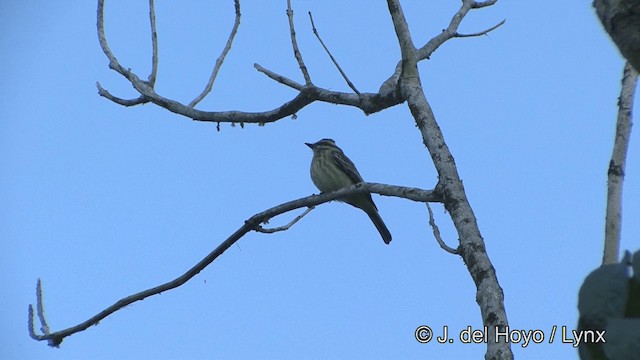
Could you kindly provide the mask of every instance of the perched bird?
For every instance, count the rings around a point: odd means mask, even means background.
[[[323,139],[315,143],[304,143],[313,150],[313,157],[310,168],[311,178],[316,187],[322,192],[328,192],[333,191],[359,183],[364,181],[362,177],[352,162],[335,143],[333,139]],[[385,243],[389,244],[392,239],[391,234],[380,216],[370,194],[366,193],[352,195],[339,200],[345,202],[364,211],[369,217],[377,229]]]

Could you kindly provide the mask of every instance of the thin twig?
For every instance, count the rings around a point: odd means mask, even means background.
[[[149,12],[151,32],[152,48],[152,69],[148,79],[150,86],[154,86],[156,81],[158,66],[158,49],[157,36],[155,16],[155,9],[154,0],[149,0]]]
[[[456,32],[455,37],[460,38],[471,37],[475,37],[485,35],[503,25],[506,21],[506,19],[503,19],[502,21],[495,25],[485,30],[479,32],[468,34],[461,34]]]
[[[130,106],[134,106],[150,102],[149,101],[148,98],[142,95],[137,98],[133,99],[124,99],[117,97],[113,95],[107,90],[102,87],[99,82],[96,82],[96,86],[98,89],[98,94],[101,96],[106,98],[111,101],[123,106],[129,107]]]
[[[456,255],[460,254],[458,250],[450,247],[445,243],[441,237],[441,235],[438,227],[435,222],[432,210],[428,202],[426,203],[425,203],[428,210],[429,216],[429,223],[433,230],[433,233],[436,240],[442,249],[452,254]]]
[[[474,1],[471,6],[472,9],[476,9],[481,8],[495,4],[498,1],[496,0],[487,0],[485,1]]]
[[[241,14],[240,9],[240,4],[239,0],[235,0],[235,21],[232,29],[225,46],[222,52],[216,60],[214,68],[207,84],[205,88],[202,93],[189,103],[188,106],[192,108],[203,99],[207,96],[207,94],[211,91],[216,78],[221,67],[232,45],[234,39],[239,27],[240,23]]]
[[[311,85],[312,83],[309,73],[300,53],[296,38],[296,34],[294,26],[293,15],[293,11],[291,7],[291,0],[287,0],[287,14],[289,22],[290,34],[294,55],[298,63],[302,73],[305,80],[305,85]]]
[[[303,213],[295,217],[292,221],[285,225],[279,227],[271,228],[264,228],[260,225],[259,225],[254,229],[256,232],[265,233],[269,234],[281,231],[285,231],[287,230],[296,223],[300,220],[312,210],[316,207],[308,207]]]
[[[36,298],[37,296],[37,314],[41,324],[41,331],[46,335],[50,335],[50,329],[46,320],[44,306],[43,294],[42,287],[42,283],[40,278],[37,281]]]
[[[348,85],[356,94],[360,95],[360,93],[355,86],[350,80],[335,59],[321,38],[315,26],[311,11],[308,12],[308,13],[312,27],[312,30],[315,35],[326,52]]]
[[[618,104],[619,108],[617,120],[613,150],[608,171],[607,196],[607,200],[605,224],[605,236],[603,260],[603,264],[613,264],[618,262],[618,256],[620,247],[622,215],[622,199],[626,160],[632,125],[632,113],[638,74],[628,62],[624,66],[621,90]]]
[[[36,334],[34,321],[35,317],[33,306],[32,304],[29,304],[28,309],[28,329],[30,337],[34,339],[35,340],[40,340],[38,335]]]
[[[267,69],[256,63],[254,65],[255,69],[263,73],[270,78],[280,83],[290,87],[297,90],[302,91],[305,86],[286,77],[282,75],[277,74]]]

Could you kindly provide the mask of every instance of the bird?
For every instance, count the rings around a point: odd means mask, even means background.
[[[305,143],[313,152],[313,157],[311,163],[310,170],[311,178],[316,187],[322,192],[330,192],[359,183],[364,181],[354,164],[336,144],[333,139],[325,138],[313,143]],[[349,204],[364,211],[368,216],[380,234],[384,242],[388,245],[392,239],[391,234],[381,217],[375,204],[372,199],[371,194],[367,193],[362,193],[349,196],[339,200]]]

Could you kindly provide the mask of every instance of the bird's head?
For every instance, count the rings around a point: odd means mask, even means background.
[[[304,143],[315,152],[318,151],[333,149],[339,149],[336,145],[334,139],[324,138],[315,143]]]

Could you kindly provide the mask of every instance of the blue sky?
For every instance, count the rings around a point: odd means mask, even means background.
[[[67,340],[56,350],[27,337],[27,305],[34,302],[36,278],[43,279],[46,311],[53,331],[76,325],[125,296],[175,278],[197,262],[252,215],[277,204],[317,192],[309,177],[310,150],[303,143],[333,137],[369,181],[431,189],[437,176],[405,104],[367,117],[353,108],[315,103],[299,112],[296,120],[284,119],[264,127],[220,125],[195,122],[152,105],[124,108],[97,96],[96,81],[120,97],[136,97],[132,86],[110,69],[96,38],[94,1],[60,3],[7,1],[0,3],[0,202],[0,280],[7,285],[0,315],[4,339],[0,359],[276,358],[281,359],[480,358],[485,345],[418,343],[412,333],[423,324],[455,333],[481,325],[474,285],[460,258],[441,251],[433,238],[424,205],[394,198],[373,196],[395,240],[386,247],[364,213],[338,202],[319,206],[289,231],[270,235],[251,233],[184,286],[131,305]],[[596,19],[589,2],[498,2],[495,6],[470,13],[459,30],[474,33],[505,19],[507,24],[485,37],[451,40],[420,66],[424,88],[456,161],[505,296],[511,329],[541,330],[548,336],[553,325],[575,328],[577,293],[583,278],[601,262],[606,182],[623,61]],[[311,33],[306,11],[312,11],[322,37],[360,91],[377,91],[400,57],[386,3],[294,1],[298,41],[314,83],[325,88],[349,91]],[[284,2],[244,1],[240,31],[210,96],[199,105],[199,109],[264,111],[294,97],[296,93],[255,71],[254,63],[303,82],[291,50]],[[202,90],[233,23],[233,2],[157,2],[160,55],[157,92],[187,103]],[[146,2],[109,1],[105,18],[107,38],[118,60],[145,78],[150,70],[150,46]],[[422,44],[445,28],[460,2],[439,0],[403,4],[416,45]],[[639,249],[640,158],[636,139],[631,140],[625,185],[622,249]],[[557,340],[552,344],[512,345],[518,359],[575,358],[576,350]],[[435,204],[436,220],[448,244],[455,247],[457,238],[447,214]],[[294,213],[271,220],[273,227],[289,222]]]

